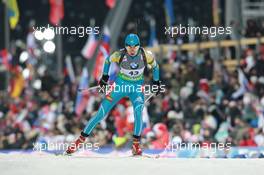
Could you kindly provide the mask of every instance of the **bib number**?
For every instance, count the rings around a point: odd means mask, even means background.
[[[139,71],[135,70],[131,70],[133,71],[129,71],[129,75],[133,77],[137,76],[139,73]]]

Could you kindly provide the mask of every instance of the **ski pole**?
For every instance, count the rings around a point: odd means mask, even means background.
[[[95,86],[88,88],[83,89],[79,88],[78,91],[79,92],[85,92],[95,89],[99,88],[101,86],[97,85],[99,86]]]
[[[154,95],[154,93],[152,93],[145,101],[146,104]]]

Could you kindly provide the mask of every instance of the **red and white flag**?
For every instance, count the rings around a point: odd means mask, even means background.
[[[105,0],[106,5],[111,9],[115,6],[116,2],[116,0]]]
[[[11,54],[9,53],[8,53],[7,49],[4,49],[0,51],[0,66],[2,64],[7,69],[9,69],[10,65],[10,63],[9,63],[12,58]]]
[[[62,20],[64,16],[64,0],[49,0],[50,4],[50,14],[49,19],[51,23],[52,24],[56,26],[59,24],[60,20]]]
[[[106,58],[107,54],[108,56],[110,52],[110,32],[108,27],[106,26],[104,29],[104,33],[102,43],[101,43],[99,48],[99,52],[96,58],[95,68],[93,72],[93,75],[96,80],[99,81],[100,78],[103,70],[104,62]]]
[[[81,54],[82,54],[84,58],[89,59],[91,59],[96,49],[97,43],[98,43],[96,39],[94,34],[92,33],[93,34],[89,35],[89,37],[86,43],[81,52]]]

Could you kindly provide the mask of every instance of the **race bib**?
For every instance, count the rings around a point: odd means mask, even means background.
[[[126,74],[125,75],[130,77],[133,78],[137,77],[143,74],[144,70],[144,67],[140,69],[134,69],[136,70],[130,69],[125,69],[121,67],[120,71],[122,74]]]

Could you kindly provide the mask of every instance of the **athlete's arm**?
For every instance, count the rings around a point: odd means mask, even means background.
[[[108,75],[109,70],[111,62],[115,62],[118,63],[121,56],[120,52],[118,51],[115,52],[111,54],[111,55],[107,57],[104,64],[103,75]]]
[[[151,67],[153,75],[153,79],[154,81],[158,81],[160,80],[159,73],[159,66],[154,57],[151,51],[145,51],[146,58],[147,62],[147,64]]]

